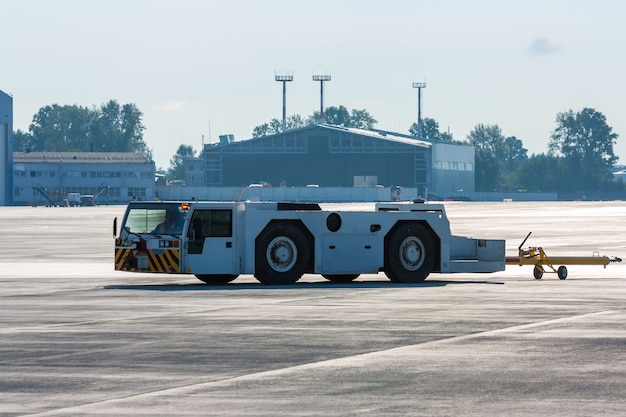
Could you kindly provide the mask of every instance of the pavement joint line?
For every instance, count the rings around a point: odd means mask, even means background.
[[[31,332],[35,333],[47,331],[56,331],[56,329],[62,329],[70,327],[75,327],[95,324],[112,323],[116,323],[137,320],[151,319],[172,316],[203,314],[209,312],[214,312],[223,310],[227,311],[232,307],[228,306],[222,307],[204,307],[200,309],[183,311],[178,311],[156,314],[146,315],[142,315],[134,317],[124,317],[117,319],[93,320],[69,323],[43,324],[39,326],[21,327],[10,329],[0,329],[0,334],[5,334],[24,333]],[[328,294],[323,296],[313,296],[301,298],[274,300],[268,300],[267,305],[271,305],[304,301],[319,299],[334,298]]]
[[[7,328],[0,329],[0,334],[7,334],[49,331],[71,327],[107,323],[115,323],[135,320],[139,320],[164,317],[171,315],[178,316],[182,314],[202,314],[208,312],[212,312],[231,309],[229,306],[215,308],[205,308],[180,312],[180,311],[148,315],[144,315],[135,317],[125,317],[117,319],[94,320],[70,323],[44,324],[37,326],[14,328],[13,329]],[[299,298],[295,297],[293,298],[276,300],[268,299],[265,305],[288,304],[296,302],[324,299],[333,299],[337,297],[334,293]],[[26,294],[29,296],[44,296],[50,293],[37,293],[35,294]],[[385,290],[381,288],[366,288],[369,290]],[[73,292],[71,291],[57,291],[60,292]],[[86,289],[94,289],[92,286]],[[76,291],[84,291],[85,288]],[[104,287],[95,287],[99,289]]]
[[[276,376],[309,369],[339,367],[349,365],[354,365],[373,358],[424,347],[452,343],[460,341],[535,328],[557,324],[577,321],[583,318],[610,315],[624,310],[613,309],[581,314],[525,324],[435,340],[417,344],[403,346],[345,357],[297,365],[279,369],[264,371],[222,379],[189,384],[147,392],[132,394],[121,397],[108,399],[42,412],[22,415],[25,417],[38,417],[60,415],[70,412],[76,412],[108,404],[112,405],[132,399],[138,399],[182,394],[207,388],[225,386],[235,383]]]

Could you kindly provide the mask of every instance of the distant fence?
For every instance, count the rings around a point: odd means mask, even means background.
[[[472,201],[492,202],[501,201],[558,201],[558,193],[538,193],[516,192],[474,192],[470,193],[454,192],[443,196],[444,199],[468,199]]]
[[[165,200],[189,200],[193,198],[198,200],[213,201],[306,201],[329,202],[356,201],[391,201],[390,188],[369,188],[309,187],[207,187],[185,186],[164,186],[157,188],[156,194],[158,199]]]
[[[194,199],[208,201],[310,201],[318,202],[361,202],[392,201],[392,193],[390,187],[247,187],[217,187],[195,186],[157,186],[156,193],[157,198],[161,200],[189,200]],[[487,193],[477,192],[467,193],[457,192],[446,194],[431,194],[429,199],[434,200],[495,201],[558,201],[557,193],[539,193],[509,192]],[[418,192],[418,188],[402,188],[400,192],[400,200],[407,201],[422,197]]]

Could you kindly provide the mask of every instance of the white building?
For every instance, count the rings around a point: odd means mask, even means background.
[[[43,204],[48,205],[62,205],[69,193],[79,193],[86,204],[124,204],[131,200],[155,200],[155,163],[141,153],[103,152],[13,152],[13,204],[18,205]]]

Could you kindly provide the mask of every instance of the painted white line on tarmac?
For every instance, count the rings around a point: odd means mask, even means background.
[[[99,411],[128,401],[141,400],[160,397],[178,397],[209,388],[222,387],[241,382],[246,382],[285,375],[295,372],[316,369],[359,365],[363,363],[370,363],[375,359],[388,356],[396,358],[401,356],[414,355],[415,350],[429,347],[502,334],[511,333],[553,325],[579,321],[597,317],[606,316],[623,312],[619,310],[608,310],[595,312],[509,327],[431,341],[418,344],[409,345],[351,356],[260,372],[212,381],[208,381],[148,392],[136,394],[69,407],[37,413],[24,415],[24,416],[37,417],[63,415],[82,412]]]

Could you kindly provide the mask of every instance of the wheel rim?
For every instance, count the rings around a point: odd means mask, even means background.
[[[406,270],[415,271],[419,269],[424,262],[425,256],[425,247],[421,240],[413,236],[409,236],[401,243],[399,250],[399,258],[402,265]]]
[[[273,239],[269,244],[266,251],[266,256],[268,263],[272,269],[278,272],[287,272],[295,265],[297,258],[297,248],[294,242],[290,239],[284,236],[280,236]]]

